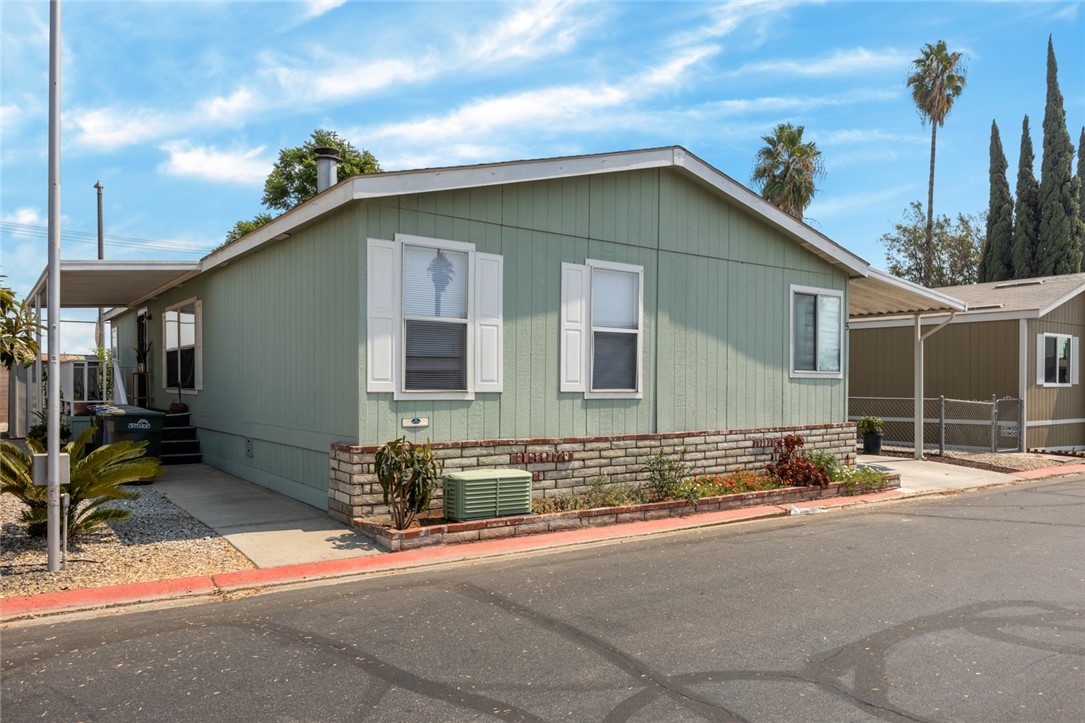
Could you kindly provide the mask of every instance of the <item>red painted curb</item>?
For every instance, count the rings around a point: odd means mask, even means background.
[[[736,522],[785,516],[789,508],[838,507],[908,496],[894,489],[865,495],[701,513],[598,527],[582,527],[569,530],[415,549],[379,555],[221,573],[207,577],[192,577],[68,591],[0,600],[0,620],[54,612],[68,611],[232,591],[243,589],[339,577],[370,572],[401,570],[442,563],[569,546],[584,543],[633,538],[652,534],[714,526]]]
[[[55,592],[29,596],[7,598],[0,601],[0,619],[50,612],[103,607],[120,604],[127,604],[213,593],[215,588],[211,577],[206,576],[189,577]]]
[[[1024,471],[1012,473],[1012,476],[1024,479],[1034,479],[1065,474],[1085,472],[1085,464],[1074,464]]]

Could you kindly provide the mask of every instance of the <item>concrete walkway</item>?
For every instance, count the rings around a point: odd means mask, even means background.
[[[167,473],[153,483],[152,487],[228,541],[260,568],[343,559],[379,553],[380,549],[347,526],[333,520],[322,510],[203,464],[166,466]]]
[[[1005,484],[1020,480],[1016,475],[971,468],[958,465],[899,457],[872,455],[858,455],[856,459],[859,464],[890,472],[898,472],[901,476],[901,491],[916,493],[939,493],[964,490],[999,484]]]

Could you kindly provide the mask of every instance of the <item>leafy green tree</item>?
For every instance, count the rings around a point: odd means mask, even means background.
[[[0,364],[9,370],[19,366],[26,366],[34,362],[40,352],[37,337],[39,330],[45,328],[36,322],[32,309],[26,300],[18,300],[11,288],[0,285],[0,354]]]
[[[1017,176],[1012,258],[1013,278],[1018,279],[1038,277],[1039,233],[1040,212],[1039,207],[1039,186],[1034,174],[1035,157],[1029,129],[1029,119],[1026,114],[1023,120],[1018,172]]]
[[[905,212],[903,221],[895,225],[893,232],[884,234],[881,239],[885,245],[888,271],[892,274],[931,288],[971,284],[976,283],[978,265],[984,242],[982,220],[960,213],[954,223],[945,215],[935,218],[931,246],[926,243],[926,216],[921,202],[913,201]],[[933,248],[933,262],[929,276],[926,270],[926,257],[929,248]]]
[[[927,248],[923,259],[924,269],[922,276],[932,278],[935,251],[933,244],[933,202],[937,128],[942,126],[955,101],[962,94],[966,81],[966,72],[963,66],[961,53],[948,51],[944,40],[939,40],[935,45],[927,43],[921,51],[920,57],[913,60],[911,73],[906,80],[906,86],[911,89],[912,98],[924,123],[930,122],[932,134],[927,209],[927,219],[925,233]]]
[[[997,125],[993,120],[991,130],[990,153],[990,193],[986,227],[986,239],[978,271],[978,282],[1001,281],[1012,277],[1013,215],[1013,203],[1006,175],[1008,165],[1003,149]]]
[[[314,151],[318,148],[336,148],[340,154],[337,173],[339,178],[362,174],[377,173],[382,170],[376,158],[367,150],[358,151],[352,144],[338,136],[336,132],[317,129],[303,145],[292,148],[282,149],[272,171],[266,179],[262,204],[272,210],[287,211],[317,194],[317,169]]]
[[[232,229],[227,234],[224,243],[219,248],[234,242],[271,221],[274,217],[268,213],[262,212],[256,215],[252,220],[241,220],[237,221]]]
[[[339,151],[340,159],[337,164],[337,177],[341,179],[356,175],[382,172],[378,160],[367,150],[360,151],[333,131],[318,129],[301,146],[281,149],[278,158],[265,182],[262,204],[271,211],[288,211],[317,194],[317,167],[314,152],[316,148],[334,148]],[[271,221],[275,216],[262,211],[251,220],[239,220],[227,234],[223,245],[215,249],[222,248]]]
[[[1039,194],[1041,254],[1038,259],[1038,274],[1043,276],[1080,272],[1082,256],[1082,234],[1079,204],[1080,189],[1072,175],[1073,149],[1067,129],[1062,95],[1058,85],[1056,60],[1052,40],[1049,35],[1047,62],[1047,100],[1043,125],[1043,153]]]
[[[127,483],[150,480],[163,472],[159,459],[143,457],[148,442],[120,441],[102,446],[87,454],[84,449],[96,430],[92,426],[62,448],[62,452],[71,455],[70,483],[62,486],[61,491],[69,494],[70,502],[67,513],[68,539],[86,532],[104,522],[127,519],[131,514],[130,510],[106,506],[111,500],[139,498],[139,493],[121,486]],[[10,442],[0,440],[0,493],[12,494],[27,506],[20,518],[30,536],[42,536],[46,534],[48,510],[47,489],[33,484],[31,458],[22,448]],[[33,439],[27,439],[27,445],[31,452],[42,454],[45,449]]]
[[[804,127],[781,123],[775,127],[771,135],[763,136],[764,146],[758,150],[752,178],[753,183],[760,188],[761,195],[779,209],[801,221],[805,209],[816,194],[816,182],[824,173],[823,160],[815,142],[803,142]]]

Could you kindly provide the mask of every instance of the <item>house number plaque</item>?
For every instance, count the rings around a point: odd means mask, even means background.
[[[430,422],[428,417],[415,417],[411,418],[402,418],[402,424],[403,428],[423,428],[428,427]]]

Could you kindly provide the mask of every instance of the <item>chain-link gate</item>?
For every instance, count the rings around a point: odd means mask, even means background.
[[[923,448],[941,450],[950,449],[981,451],[1024,451],[1022,410],[1021,399],[1007,397],[999,399],[994,396],[988,401],[929,398],[923,400]],[[883,443],[889,446],[914,447],[914,414],[915,400],[911,398],[850,397],[848,401],[848,420],[855,421],[864,416],[880,417],[884,422]]]

